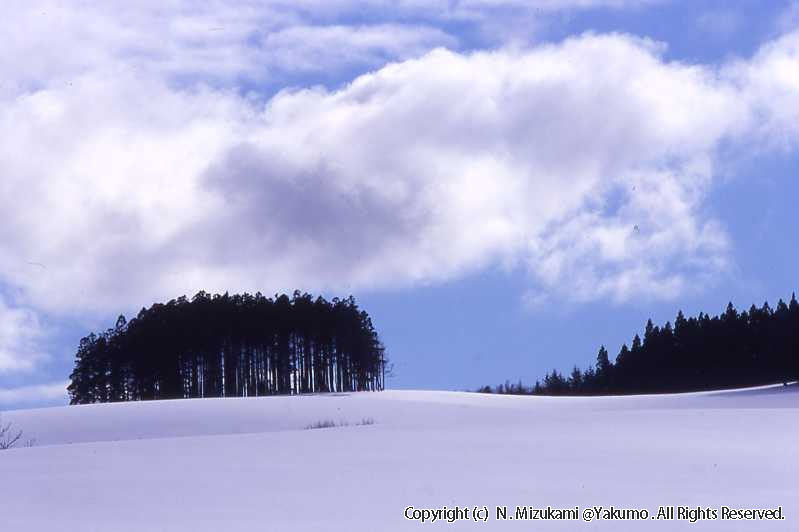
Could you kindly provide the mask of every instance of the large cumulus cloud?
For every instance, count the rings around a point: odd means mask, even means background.
[[[385,46],[372,34],[357,61],[395,59],[335,90],[321,87],[286,89],[266,98],[224,81],[258,73],[259,61],[235,50],[250,41],[233,41],[232,64],[212,54],[225,52],[214,46],[202,53],[179,40],[173,60],[144,51],[132,55],[128,44],[98,60],[68,56],[57,76],[44,80],[34,64],[5,83],[0,110],[1,212],[0,284],[10,294],[1,310],[36,336],[39,329],[33,310],[56,315],[111,313],[197,290],[373,290],[452,280],[489,267],[520,268],[529,273],[532,300],[555,296],[580,301],[606,297],[622,302],[633,297],[672,298],[728,269],[730,242],[722,224],[706,211],[704,200],[715,174],[720,146],[793,149],[797,135],[799,49],[795,32],[765,45],[754,57],[714,66],[665,61],[662,44],[626,35],[585,35],[554,44],[466,53],[440,48],[423,50],[449,38],[435,30],[408,30],[402,50]],[[33,359],[28,348],[5,348],[0,369],[11,369]],[[323,30],[331,41],[349,38],[336,27]]]

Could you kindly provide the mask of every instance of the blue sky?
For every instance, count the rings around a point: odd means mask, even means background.
[[[614,355],[647,321],[672,321],[676,311],[720,313],[730,300],[740,308],[788,297],[796,288],[795,202],[799,195],[799,2],[598,0],[353,2],[348,1],[148,2],[10,2],[0,24],[10,43],[0,54],[0,213],[0,409],[61,404],[79,338],[112,325],[117,315],[199,290],[273,293],[298,288],[330,297],[352,294],[372,316],[396,367],[391,387],[470,389],[511,379],[532,382],[550,370],[591,364],[601,343]]]

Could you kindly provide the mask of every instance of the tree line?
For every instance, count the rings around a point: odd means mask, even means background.
[[[595,365],[581,371],[576,365],[567,376],[554,370],[532,386],[525,386],[522,382],[501,384],[494,389],[487,385],[477,391],[493,393],[556,395],[592,395],[697,391],[730,387],[741,387],[799,380],[799,304],[794,293],[788,305],[781,299],[773,310],[766,301],[760,308],[752,305],[748,311],[738,312],[731,302],[723,314],[712,317],[704,313],[686,319],[681,310],[677,315],[673,325],[668,321],[661,327],[647,320],[643,340],[636,333],[630,346],[623,344],[613,362],[604,346],[599,348]]]
[[[368,314],[357,306],[353,298],[327,300],[296,291],[291,298],[285,294],[267,298],[261,294],[213,295],[201,291],[190,300],[184,296],[164,304],[156,303],[129,321],[120,315],[115,326],[99,334],[92,333],[80,340],[68,389],[71,404],[159,399],[257,396],[283,394],[383,390],[385,381],[385,350]]]

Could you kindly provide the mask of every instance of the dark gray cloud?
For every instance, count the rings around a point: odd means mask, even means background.
[[[348,186],[342,186],[339,171],[321,161],[312,169],[300,171],[281,161],[279,155],[264,152],[254,145],[243,144],[232,148],[202,176],[203,185],[223,199],[225,210],[190,231],[197,235],[207,235],[206,260],[256,265],[266,256],[302,258],[296,266],[310,272],[316,270],[329,282],[349,278],[360,265],[372,263],[376,257],[391,253],[403,254],[412,250],[406,247],[430,221],[431,214],[420,207],[416,191],[404,198],[396,197],[357,181]],[[192,235],[182,234],[177,239],[192,242],[196,240]]]

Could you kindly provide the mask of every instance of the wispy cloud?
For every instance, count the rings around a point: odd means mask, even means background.
[[[388,61],[419,55],[439,46],[454,48],[458,43],[457,39],[437,28],[416,25],[376,24],[368,26],[359,25],[293,26],[264,35],[260,46],[264,50],[263,59],[265,66],[271,66],[282,72],[293,72],[330,70],[335,71],[348,67],[381,65]]]
[[[73,77],[89,72],[103,71],[106,76],[116,76],[123,70],[153,73],[170,80],[174,84],[201,82],[219,86],[227,84],[278,83],[310,71],[332,72],[378,68],[387,62],[417,56],[438,46],[458,47],[458,39],[445,28],[451,22],[471,27],[473,33],[486,33],[481,26],[489,28],[491,42],[501,42],[509,27],[520,20],[534,27],[536,20],[558,11],[601,7],[622,8],[654,3],[646,0],[546,0],[538,2],[498,2],[491,0],[430,1],[406,0],[391,3],[384,0],[249,0],[245,1],[219,0],[208,2],[143,0],[133,3],[116,0],[104,2],[62,2],[55,0],[13,0],[6,2],[0,28],[7,44],[0,59],[0,72],[14,72],[0,83],[0,94],[37,89],[52,82],[69,83]]]

